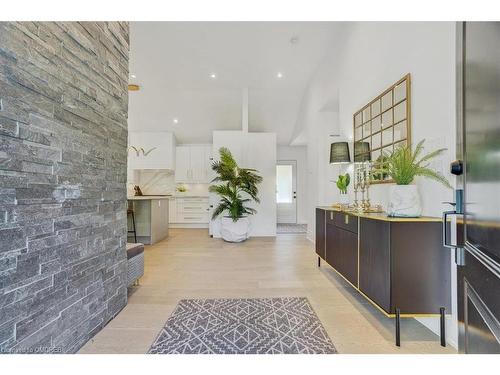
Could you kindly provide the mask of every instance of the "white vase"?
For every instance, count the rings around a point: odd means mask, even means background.
[[[248,217],[243,217],[239,218],[236,222],[230,217],[222,217],[221,222],[221,229],[220,231],[222,239],[228,242],[240,242],[244,241],[249,238],[250,230],[250,221]]]
[[[417,185],[392,185],[390,188],[390,199],[387,212],[389,216],[402,217],[420,217],[422,210],[419,193]]]
[[[349,203],[349,195],[347,194],[342,193],[340,194],[339,203],[342,205],[348,205]]]

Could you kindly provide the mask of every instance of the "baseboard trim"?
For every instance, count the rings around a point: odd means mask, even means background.
[[[306,237],[311,243],[315,245],[315,237],[314,237],[312,232],[311,231],[307,231],[306,236]]]

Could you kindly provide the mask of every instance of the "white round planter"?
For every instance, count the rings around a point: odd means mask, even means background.
[[[340,195],[339,202],[342,205],[348,205],[349,203],[349,196],[350,195],[346,194],[341,193]]]
[[[221,235],[224,240],[228,242],[240,242],[244,241],[249,238],[250,230],[250,221],[248,217],[243,217],[234,222],[232,218],[228,217],[222,217],[221,222]]]
[[[389,216],[402,217],[420,217],[422,210],[419,193],[417,185],[394,185],[390,187],[390,199],[387,212]]]

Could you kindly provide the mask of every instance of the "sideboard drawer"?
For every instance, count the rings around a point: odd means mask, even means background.
[[[347,230],[354,233],[358,233],[358,217],[356,216],[351,215],[347,213],[339,212],[334,215],[334,217],[335,225],[340,228]]]

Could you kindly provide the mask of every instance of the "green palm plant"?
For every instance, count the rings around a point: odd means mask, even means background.
[[[238,166],[231,153],[226,147],[219,148],[220,160],[212,162],[212,170],[218,174],[211,182],[219,182],[219,184],[211,185],[209,191],[217,194],[222,198],[212,214],[212,220],[214,220],[220,215],[227,212],[234,222],[245,215],[251,215],[257,212],[255,209],[247,206],[247,203],[252,201],[259,202],[257,185],[262,182],[262,177],[256,173],[256,169],[241,168]]]
[[[409,145],[400,146],[391,153],[384,153],[376,168],[372,171],[372,175],[386,175],[390,177],[399,185],[407,185],[411,184],[416,176],[426,177],[441,183],[447,187],[452,188],[447,179],[439,173],[429,168],[428,161],[444,152],[445,148],[438,149],[420,157],[425,139],[419,142],[413,152]]]

